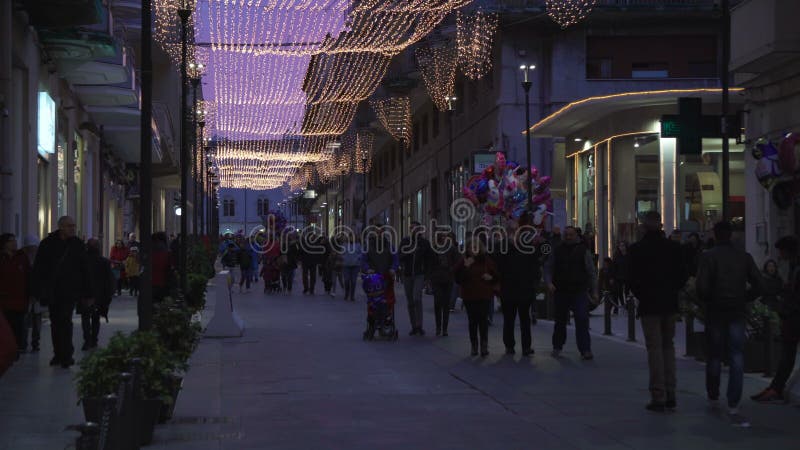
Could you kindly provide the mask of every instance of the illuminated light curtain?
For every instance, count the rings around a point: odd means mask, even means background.
[[[411,125],[411,105],[409,97],[393,97],[384,99],[372,100],[371,105],[382,125],[394,140],[403,140],[407,143],[411,141],[412,134]]]
[[[564,29],[576,24],[586,18],[592,10],[597,0],[545,0],[547,13],[551,19]]]
[[[415,54],[422,76],[425,87],[433,102],[439,111],[446,111],[448,107],[447,97],[454,94],[456,74],[457,52],[453,46],[447,45],[436,47],[422,47],[418,48]]]
[[[459,11],[457,15],[457,53],[462,72],[470,79],[477,80],[489,73],[492,67],[492,48],[498,24],[498,15],[478,10],[468,16]]]
[[[366,130],[359,130],[355,131],[351,131],[342,136],[342,142],[343,148],[353,156],[353,166],[354,172],[359,174],[371,171],[372,157],[374,146],[374,134]],[[366,167],[364,164],[366,161]]]
[[[154,25],[153,36],[155,40],[172,61],[176,69],[180,67],[182,52],[182,27],[178,12],[181,8],[193,11],[187,22],[187,57],[189,62],[196,59],[195,52],[196,8],[197,4],[196,0],[153,0]]]

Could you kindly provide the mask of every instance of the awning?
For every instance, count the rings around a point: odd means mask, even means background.
[[[618,93],[587,98],[570,103],[533,125],[530,129],[532,137],[565,137],[574,133],[600,118],[622,111],[644,107],[651,107],[677,105],[678,99],[682,97],[699,97],[705,102],[721,102],[722,88],[697,88],[695,89],[677,89]],[[732,103],[740,103],[739,96],[743,88],[730,88]]]

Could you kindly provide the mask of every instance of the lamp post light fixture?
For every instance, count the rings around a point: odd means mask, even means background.
[[[180,207],[182,212],[188,210],[188,181],[189,157],[187,133],[187,121],[186,106],[188,94],[187,53],[187,35],[188,21],[191,15],[192,11],[186,1],[181,1],[181,5],[177,12],[181,25],[181,61],[180,65],[181,81],[180,128],[181,132],[180,161],[181,200]],[[180,289],[185,297],[188,286],[187,270],[188,214],[180,214],[180,247],[179,259]]]
[[[536,65],[524,64],[520,66],[520,68],[524,75],[524,81],[522,82],[522,86],[525,93],[525,111],[526,159],[528,175],[527,190],[528,199],[527,200],[527,209],[530,213],[532,205],[532,180],[530,180],[532,163],[531,158],[530,113],[530,92],[532,85],[532,83],[529,78],[529,72],[535,69]]]
[[[455,178],[453,162],[454,127],[455,102],[457,101],[457,97],[453,96],[447,96],[445,99],[447,103],[447,111],[449,122],[449,133],[448,152],[449,156],[448,163],[448,171],[447,212],[455,199]],[[448,213],[448,223],[452,226],[453,217]]]

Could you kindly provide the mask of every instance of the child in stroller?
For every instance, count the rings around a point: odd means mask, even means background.
[[[367,297],[367,330],[363,331],[363,340],[374,340],[376,331],[379,337],[388,340],[397,340],[399,334],[395,326],[394,317],[394,300],[393,296],[387,294],[387,284],[383,274],[370,271],[362,274],[363,288]]]

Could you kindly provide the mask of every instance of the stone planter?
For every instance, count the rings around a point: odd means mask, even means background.
[[[178,395],[182,387],[183,379],[184,378],[175,376],[170,378],[171,388],[171,395],[172,401],[168,403],[162,401],[159,413],[158,423],[163,424],[172,419],[177,400]]]
[[[153,442],[154,429],[158,421],[159,415],[162,405],[162,401],[159,399],[145,399],[143,400],[139,400],[138,410],[137,435],[139,439],[139,446],[145,446]]]

